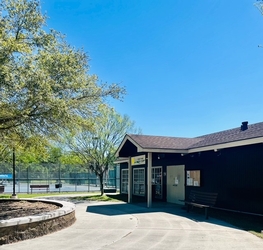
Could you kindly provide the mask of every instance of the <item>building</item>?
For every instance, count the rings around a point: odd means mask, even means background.
[[[248,122],[243,122],[241,127],[193,138],[184,138],[157,136],[138,135],[126,134],[116,153],[120,167],[121,177],[120,192],[128,194],[128,202],[132,202],[133,196],[141,196],[147,203],[149,208],[155,200],[159,200],[174,203],[182,204],[181,200],[189,195],[190,190],[197,189],[201,191],[214,192],[218,193],[216,206],[223,208],[255,213],[263,214],[263,122],[249,125]]]

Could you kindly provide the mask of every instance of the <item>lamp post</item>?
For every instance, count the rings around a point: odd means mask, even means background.
[[[12,155],[13,175],[13,193],[11,197],[12,198],[17,198],[16,191],[15,192],[16,179],[15,170],[16,166],[15,161],[16,161],[15,156],[15,148],[13,145]]]

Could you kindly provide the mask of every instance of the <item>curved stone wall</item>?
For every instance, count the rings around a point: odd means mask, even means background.
[[[75,204],[69,202],[40,199],[6,199],[9,201],[16,201],[21,200],[33,202],[42,202],[52,204],[59,206],[59,208],[55,210],[41,214],[23,217],[15,218],[7,220],[0,220],[0,245],[1,245],[37,237],[41,236],[60,230],[69,226],[73,224],[76,220],[75,213]]]

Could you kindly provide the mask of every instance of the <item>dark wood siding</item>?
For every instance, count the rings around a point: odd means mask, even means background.
[[[217,152],[211,151],[192,154],[186,157],[186,171],[189,170],[201,169],[201,187],[186,187],[186,195],[188,195],[191,189],[195,188],[205,191],[216,192],[218,193],[217,206],[232,209],[263,214],[263,144],[259,144],[255,145],[245,146],[221,150]]]
[[[201,187],[186,186],[185,191],[186,198],[189,194],[191,189],[196,189],[209,192],[216,192],[218,195],[216,206],[224,208],[263,214],[263,144],[256,144],[254,145],[244,146],[220,150],[216,152],[212,151],[208,151],[186,155],[174,154],[153,153],[152,160],[152,166],[162,166],[163,170],[163,201],[166,201],[166,191],[167,180],[165,174],[169,165],[185,165],[185,170],[201,170]],[[140,154],[134,152],[134,145],[127,145],[126,151],[123,156],[136,156]],[[145,183],[146,181],[146,196],[147,194],[147,161],[146,164],[136,167],[144,167],[146,172]],[[127,168],[129,164],[125,163],[126,164],[121,164],[120,169]],[[130,155],[126,152],[130,150]]]
[[[126,157],[133,156],[137,154],[137,150],[136,146],[132,144],[129,140],[127,140],[121,149],[119,153],[119,157]]]

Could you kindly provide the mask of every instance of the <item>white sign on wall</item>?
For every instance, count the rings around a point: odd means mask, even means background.
[[[131,160],[131,165],[133,166],[137,165],[141,165],[145,164],[145,158],[146,160],[145,155],[141,155],[141,156],[132,157]]]

